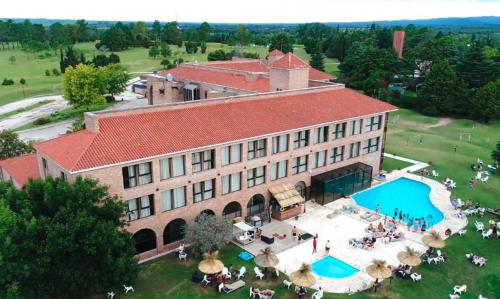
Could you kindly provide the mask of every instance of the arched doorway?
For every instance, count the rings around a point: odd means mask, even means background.
[[[137,255],[138,254],[149,251],[157,248],[156,239],[156,235],[154,231],[150,229],[142,229],[140,230],[134,234],[132,238],[135,240],[135,246]]]
[[[301,181],[299,181],[299,182],[295,184],[295,188],[304,199],[306,198],[306,186],[305,182]]]
[[[241,206],[238,202],[234,201],[228,204],[227,204],[223,211],[223,216],[230,218],[241,217],[242,213],[241,212]]]
[[[255,195],[251,197],[247,205],[247,215],[250,216],[258,215],[264,212],[265,206],[265,199],[263,195],[261,194],[255,194]]]
[[[163,235],[163,241],[164,245],[166,245],[183,239],[184,237],[184,226],[186,225],[186,221],[182,219],[178,218],[168,223],[164,230]]]
[[[213,210],[209,209],[207,209],[203,210],[201,213],[200,211],[200,215],[203,214],[213,216],[215,216],[215,212]]]

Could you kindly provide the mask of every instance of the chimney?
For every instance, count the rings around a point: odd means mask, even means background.
[[[404,43],[405,33],[404,31],[394,31],[393,36],[393,47],[394,49],[397,53],[399,58],[402,58],[403,56]]]

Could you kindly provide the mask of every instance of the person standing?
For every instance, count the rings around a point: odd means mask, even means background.
[[[315,236],[313,239],[313,252],[312,252],[313,254],[317,252],[317,239]]]
[[[329,255],[330,247],[330,242],[328,239],[325,246],[325,255]]]
[[[292,229],[292,239],[295,240],[297,236],[298,230],[295,225]]]
[[[376,214],[380,214],[380,206],[378,203],[376,206]]]

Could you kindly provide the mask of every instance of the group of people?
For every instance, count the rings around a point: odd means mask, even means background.
[[[350,246],[357,248],[366,249],[364,250],[369,250],[373,249],[376,242],[376,238],[374,237],[370,237],[366,236],[360,239],[354,238],[353,238],[348,241]]]
[[[274,291],[269,289],[261,290],[257,288],[252,288],[251,286],[250,291],[251,293],[251,297],[256,298],[271,298],[274,294],[275,293]]]
[[[478,256],[474,254],[472,252],[467,254],[466,253],[466,258],[472,263],[480,267],[484,265],[485,265],[486,261],[488,260],[483,257],[479,256]]]
[[[450,191],[452,189],[456,187],[456,182],[455,182],[451,179],[448,177],[446,177],[442,182],[445,187]]]
[[[412,267],[408,265],[399,265],[395,272],[396,274],[396,276],[406,279],[410,279],[411,277],[412,271]]]
[[[312,254],[318,253],[317,252],[318,238],[318,234],[316,234],[313,239],[313,244],[312,242],[313,248]],[[325,250],[324,254],[327,255],[329,255],[330,247],[331,249],[330,240],[326,240],[328,241],[325,244]]]

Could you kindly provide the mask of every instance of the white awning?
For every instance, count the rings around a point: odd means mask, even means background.
[[[239,229],[243,231],[247,231],[254,230],[254,227],[253,227],[242,221],[241,222],[235,223],[234,226]]]
[[[198,85],[192,84],[188,84],[184,86],[184,89],[193,90],[197,89],[198,87]]]

